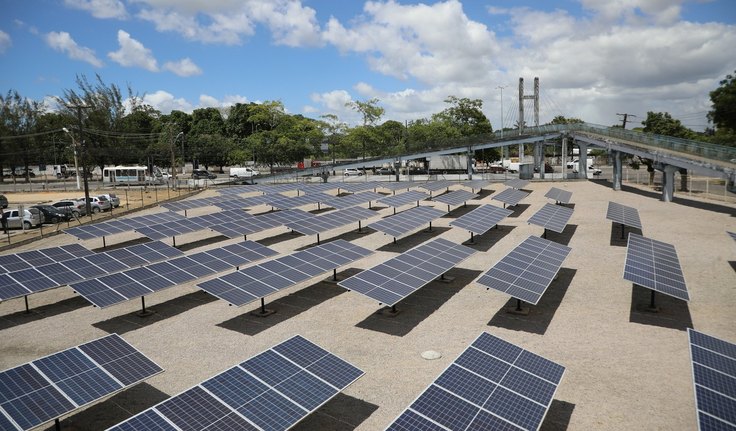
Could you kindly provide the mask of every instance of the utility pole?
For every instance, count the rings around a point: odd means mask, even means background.
[[[630,117],[637,117],[636,115],[632,114],[625,113],[621,114],[622,113],[618,113],[615,115],[623,117],[622,120],[622,128],[625,129],[626,129],[626,124],[629,116]]]
[[[91,205],[89,197],[89,188],[88,179],[86,173],[86,145],[83,139],[83,132],[82,109],[86,109],[90,107],[83,105],[68,105],[68,107],[76,109],[79,126],[79,137],[78,142],[80,145],[80,156],[82,163],[82,174],[85,196],[85,206],[87,214],[92,217]]]

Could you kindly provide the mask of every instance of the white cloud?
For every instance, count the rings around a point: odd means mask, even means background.
[[[108,18],[125,19],[128,15],[124,4],[118,0],[64,0],[64,4],[69,7],[90,12],[95,18],[108,19]]]
[[[174,110],[191,113],[194,106],[183,98],[175,98],[172,94],[162,90],[160,90],[150,94],[144,95],[143,99],[144,103],[150,105],[164,114],[168,114]]]
[[[180,76],[185,77],[197,75],[202,75],[202,70],[189,58],[184,58],[180,60],[173,62],[165,62],[162,68],[165,70],[168,70]]]
[[[125,67],[139,67],[155,73],[159,70],[156,59],[153,56],[152,52],[141,43],[130,36],[130,34],[122,30],[118,30],[118,42],[120,46],[119,50],[107,53],[109,58],[119,64]]]
[[[2,53],[12,46],[12,42],[11,38],[9,34],[1,30],[0,31],[0,53]]]
[[[238,95],[226,95],[221,101],[214,97],[206,94],[202,94],[199,98],[199,107],[204,108],[208,107],[223,108],[227,108],[233,106],[237,103],[250,103],[246,97]]]
[[[86,62],[96,67],[102,67],[103,65],[102,61],[98,59],[92,49],[85,47],[79,46],[67,32],[48,32],[44,38],[48,46],[49,46],[55,50],[65,53],[69,58]]]

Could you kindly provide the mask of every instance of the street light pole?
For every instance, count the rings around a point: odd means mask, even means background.
[[[77,190],[81,189],[81,185],[80,183],[78,163],[77,152],[77,144],[73,136],[69,130],[65,127],[61,129],[69,135],[72,140],[73,148],[74,159],[75,169],[75,174],[77,185]]]
[[[180,137],[178,136],[183,136],[183,132],[179,132],[174,138],[172,138],[170,146],[171,158],[171,169],[173,178],[173,182],[176,186],[177,182],[177,176],[175,160],[175,151],[174,151],[176,140]]]
[[[504,130],[504,126],[503,121],[504,123],[503,112],[503,89],[507,87],[505,86],[497,86],[496,89],[500,89],[501,93],[501,98],[500,102],[501,108],[501,138],[503,138]]]

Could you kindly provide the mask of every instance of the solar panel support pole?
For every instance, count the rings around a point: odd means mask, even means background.
[[[546,239],[547,237],[547,230],[545,227],[543,233],[542,238]]]
[[[318,232],[317,235],[317,245],[320,245],[320,236]]]
[[[333,268],[333,276],[332,280],[334,281],[338,281],[337,276],[336,268]]]
[[[106,237],[104,236],[102,237],[103,245],[103,249],[106,248]]]
[[[55,427],[56,431],[61,431],[60,421],[57,417],[55,420]]]
[[[184,212],[184,216],[187,217],[187,209],[185,209]]]
[[[470,232],[470,237],[469,244],[475,244],[474,239],[474,233],[472,232]]]
[[[621,239],[625,239],[625,225],[623,224],[621,224]]]
[[[26,314],[30,314],[28,299],[28,295],[24,295],[25,308],[25,312]]]
[[[174,236],[172,236],[172,239],[173,247],[176,247],[176,237]]]
[[[146,310],[145,301],[145,297],[141,295],[141,302],[142,308],[140,309],[142,310],[137,313],[139,317],[145,317],[149,316],[153,314],[153,312],[149,310]]]
[[[250,314],[257,317],[265,317],[275,313],[275,310],[266,309],[265,306],[265,301],[263,297],[261,297],[261,306],[258,311],[254,311]]]

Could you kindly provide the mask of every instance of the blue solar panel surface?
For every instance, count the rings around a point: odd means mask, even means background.
[[[651,289],[680,299],[688,301],[689,296],[677,253],[673,245],[651,239],[630,232],[629,237],[623,278],[637,285]]]
[[[419,184],[416,182],[408,181],[396,182],[391,181],[387,182],[379,182],[378,187],[390,190],[394,192],[401,190],[407,190],[407,191],[413,187],[415,187]]]
[[[93,239],[118,233],[132,231],[145,226],[184,219],[181,215],[169,212],[163,212],[154,214],[129,218],[120,218],[115,220],[86,225],[63,230],[65,233],[76,237],[83,240]]]
[[[284,226],[288,222],[303,217],[309,217],[313,214],[296,209],[288,210],[272,212],[244,218],[240,220],[230,221],[216,224],[212,226],[212,229],[230,238],[234,238],[245,235],[261,232],[272,228]],[[262,196],[267,198],[267,195]]]
[[[107,430],[109,431],[192,430],[287,430],[324,404],[363,375],[363,371],[301,336],[297,335],[153,407]]]
[[[458,184],[460,185],[469,188],[474,191],[476,189],[482,189],[482,188],[487,186],[491,183],[489,180],[485,180],[482,179],[480,180],[463,181]]]
[[[321,192],[316,192],[294,197],[280,197],[269,201],[266,203],[274,208],[283,209],[294,209],[302,206],[324,202],[331,199],[333,197]]]
[[[356,206],[383,198],[384,196],[375,192],[365,191],[364,192],[356,193],[340,197],[334,197],[323,202],[324,205],[338,209],[344,209]]]
[[[567,224],[573,213],[573,209],[566,207],[547,203],[528,220],[528,223],[543,227],[559,233],[563,232]]]
[[[354,193],[356,193],[367,190],[374,189],[374,190],[382,184],[374,181],[360,181],[358,182],[343,182],[339,183],[339,188]]]
[[[71,244],[63,246],[41,249],[0,256],[0,273],[4,273],[17,271],[72,259],[85,256],[93,255],[93,252],[79,244]]]
[[[176,220],[164,223],[151,225],[137,228],[136,231],[154,240],[159,240],[201,230],[211,229],[215,226],[225,222],[236,222],[251,217],[251,215],[239,209],[226,210],[215,213]]]
[[[306,217],[301,219],[286,223],[286,227],[303,234],[308,235],[312,235],[335,229],[360,220],[364,220],[378,216],[377,212],[361,207],[352,207],[341,210],[331,211],[317,216],[310,214],[311,217]]]
[[[495,195],[492,199],[497,200],[506,204],[513,206],[517,205],[520,201],[527,197],[529,193],[520,190],[509,188],[502,191]]]
[[[373,251],[360,247],[344,240],[336,240],[250,267],[198,284],[201,289],[236,306],[241,306],[322,274],[326,272],[355,261],[373,253]]]
[[[538,237],[530,236],[515,248],[488,271],[480,277],[477,281],[488,288],[500,291],[532,304],[537,304],[557,273],[563,262],[572,248]]]
[[[208,275],[275,255],[278,253],[267,247],[252,241],[247,241],[237,244],[233,244],[220,248],[201,252],[167,261],[145,266],[76,283],[70,286],[88,301],[100,308],[104,308],[155,292]]]
[[[438,180],[434,181],[428,181],[420,184],[417,186],[431,192],[438,191],[443,189],[447,189],[455,183],[445,180]]]
[[[529,181],[520,179],[513,179],[503,183],[505,186],[516,189],[521,189],[529,184]]]
[[[302,183],[297,186],[297,190],[303,193],[307,194],[320,193],[336,189],[340,186],[338,183],[329,183]]]
[[[367,226],[376,230],[397,238],[409,232],[413,231],[430,222],[446,214],[446,212],[429,206],[418,206],[388,217],[373,223]]]
[[[512,214],[513,211],[491,205],[483,205],[470,212],[450,222],[450,226],[462,228],[479,235],[482,235],[506,217]]]
[[[394,431],[441,430],[538,430],[542,423],[565,371],[564,367],[551,361],[487,333],[483,333],[386,429]]]
[[[637,208],[630,207],[613,202],[609,202],[606,218],[615,222],[623,225],[642,229],[642,225]]]
[[[439,238],[420,245],[385,262],[361,272],[338,283],[341,287],[358,292],[375,300],[380,303],[392,306],[425,285],[432,281],[475,253],[474,249]]]
[[[0,373],[0,424],[3,430],[27,430],[59,417],[101,398],[140,382],[163,371],[159,366],[138,351],[116,334],[112,334],[103,338],[44,357]]]
[[[455,206],[460,205],[465,203],[469,200],[475,199],[479,196],[475,193],[469,192],[465,190],[456,190],[433,198],[432,201],[443,203],[449,206]]]
[[[688,334],[694,384],[696,407],[698,418],[698,427],[700,431],[723,430],[736,430],[736,344],[731,343],[695,330],[688,327]]]
[[[570,203],[570,202],[572,196],[572,192],[564,190],[554,187],[552,187],[545,195],[545,197],[549,198],[561,203]]]
[[[396,195],[388,196],[378,200],[377,203],[397,208],[406,205],[414,203],[429,198],[429,195],[423,192],[415,191],[409,191]]]

